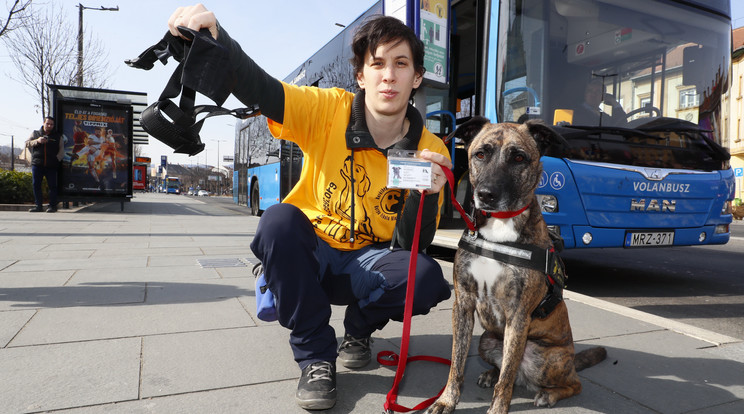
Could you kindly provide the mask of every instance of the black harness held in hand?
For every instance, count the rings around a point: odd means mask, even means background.
[[[202,151],[205,145],[201,141],[199,133],[205,119],[217,115],[231,115],[241,119],[260,115],[259,107],[255,106],[231,110],[221,107],[234,88],[237,81],[234,67],[227,49],[221,45],[212,37],[206,28],[198,32],[179,25],[178,29],[187,40],[174,36],[169,32],[156,44],[148,48],[136,58],[124,61],[129,66],[146,70],[153,68],[155,60],[159,60],[165,65],[170,56],[180,62],[157,101],[143,111],[140,118],[141,125],[147,133],[172,148],[174,152],[195,155]],[[195,105],[196,91],[215,101],[216,105]],[[170,100],[181,94],[179,106]],[[199,114],[206,114],[200,121],[195,120]]]

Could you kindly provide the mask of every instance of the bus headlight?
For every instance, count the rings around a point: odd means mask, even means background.
[[[732,214],[732,209],[731,202],[732,201],[728,200],[724,202],[723,207],[721,213],[721,215],[725,215]]]
[[[729,233],[729,225],[727,224],[720,224],[716,226],[714,232],[716,234],[722,234]]]
[[[559,211],[557,198],[552,195],[544,195],[538,194],[537,199],[540,206],[542,212],[554,213]]]

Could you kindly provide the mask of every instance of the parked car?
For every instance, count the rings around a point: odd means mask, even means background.
[[[197,194],[197,196],[209,196],[209,193],[205,190],[199,190]]]

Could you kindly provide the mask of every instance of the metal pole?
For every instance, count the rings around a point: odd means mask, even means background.
[[[14,161],[15,157],[14,150],[14,137],[15,136],[11,135],[11,171],[14,171]]]
[[[77,86],[82,87],[83,85],[83,65],[84,61],[83,56],[83,10],[86,9],[104,11],[117,11],[119,10],[118,6],[111,8],[105,8],[102,6],[99,8],[86,7],[80,3],[78,4],[79,12],[78,41],[78,67],[76,77]]]
[[[79,15],[78,38],[78,65],[76,77],[77,82],[77,86],[82,87],[83,85],[83,14],[84,6],[80,3],[78,4],[79,10]]]
[[[221,166],[222,162],[220,156],[220,142],[227,142],[224,140],[220,140],[212,139],[211,141],[217,142],[218,146],[217,155],[218,160],[217,161],[217,168],[218,176],[217,174],[218,182],[218,190],[219,194],[217,195],[221,195],[222,191],[221,189],[223,176],[222,175]]]

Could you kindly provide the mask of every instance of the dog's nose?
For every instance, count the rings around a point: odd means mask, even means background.
[[[490,190],[486,189],[478,189],[476,192],[478,199],[485,204],[490,204],[494,199],[494,195]]]

